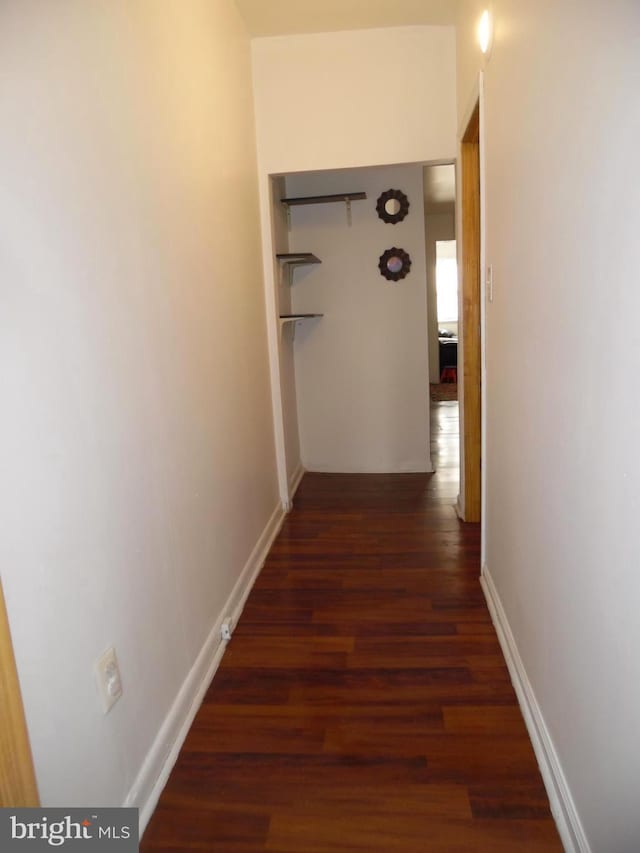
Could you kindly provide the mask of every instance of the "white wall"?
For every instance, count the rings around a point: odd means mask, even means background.
[[[425,218],[426,269],[427,275],[429,358],[430,370],[430,382],[438,383],[440,378],[438,328],[455,331],[457,335],[458,323],[439,323],[437,315],[436,262],[436,242],[443,240],[455,240],[455,213],[426,213]]]
[[[454,28],[417,26],[254,39],[252,43],[260,171],[276,173],[450,159],[455,156],[455,41]]]
[[[638,848],[640,824],[637,796],[640,695],[637,654],[640,643],[637,514],[640,456],[637,451],[640,399],[636,391],[640,342],[625,322],[619,334],[602,318],[639,316],[640,302],[637,274],[640,258],[640,168],[636,150],[640,127],[640,6],[635,2],[516,2],[493,0],[497,34],[485,75],[486,135],[487,262],[493,265],[495,302],[487,306],[488,453],[487,563],[592,851],[627,853]],[[483,3],[466,2],[459,39],[459,114],[465,109],[479,62],[472,31]]]
[[[352,227],[348,227],[344,204],[292,207],[291,248],[295,251],[313,251],[323,264],[299,269],[291,292],[294,312],[325,314],[323,318],[298,325],[295,340],[296,384],[302,462],[306,469],[318,471],[390,472],[431,470],[429,443],[428,361],[422,168],[418,165],[289,176],[286,193],[293,197],[365,190],[368,199],[352,203]],[[391,188],[402,190],[410,200],[409,216],[396,225],[384,223],[375,210],[378,195]],[[395,246],[409,252],[412,263],[408,277],[396,283],[383,278],[377,266],[383,251]]]
[[[19,0],[0,7],[0,171],[1,290],[0,425],[0,562],[42,801],[46,805],[119,805],[124,801],[168,711],[277,503],[262,282],[249,43],[233,3],[228,0],[180,2],[62,0],[54,4]],[[94,685],[92,663],[112,642],[117,647],[125,694],[108,716],[102,716]]]

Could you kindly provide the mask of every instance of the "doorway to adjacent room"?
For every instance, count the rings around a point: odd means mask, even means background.
[[[436,471],[447,470],[457,494],[459,479],[460,451],[459,447],[458,370],[458,279],[456,255],[456,168],[454,164],[426,165],[423,173],[427,270],[429,364],[429,388],[431,412],[432,460]]]

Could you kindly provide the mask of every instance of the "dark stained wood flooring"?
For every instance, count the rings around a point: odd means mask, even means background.
[[[460,524],[452,506],[458,491],[457,402],[433,405],[432,423],[436,475],[305,475],[290,513],[263,569],[143,839],[141,851],[173,853],[196,850],[230,853],[336,853],[340,851],[488,851],[560,851],[561,847],[538,768],[479,585],[479,526]]]

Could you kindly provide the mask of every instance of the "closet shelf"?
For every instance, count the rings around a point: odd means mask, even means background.
[[[306,197],[286,198],[282,198],[281,203],[287,206],[305,205],[344,202],[349,202],[359,200],[365,200],[367,197],[366,192],[350,192],[348,193]]]
[[[282,263],[291,266],[300,266],[304,265],[317,264],[321,263],[320,259],[312,253],[308,252],[302,252],[298,253],[280,253],[275,256]]]
[[[324,316],[323,314],[319,313],[304,313],[300,314],[283,314],[279,316],[279,318],[282,324],[299,321],[300,320],[315,318],[320,318]]]

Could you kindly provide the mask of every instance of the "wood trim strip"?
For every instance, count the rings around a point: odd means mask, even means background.
[[[464,431],[463,447],[464,463],[464,521],[477,523],[481,518],[481,385],[480,294],[480,175],[479,152],[479,104],[474,111],[464,135],[461,147],[462,189],[462,274],[463,342],[463,385]]]
[[[479,129],[480,117],[479,102],[477,102],[469,121],[462,138],[462,143],[479,143]]]
[[[31,751],[13,650],[2,586],[0,582],[0,808],[39,807],[39,799]]]

